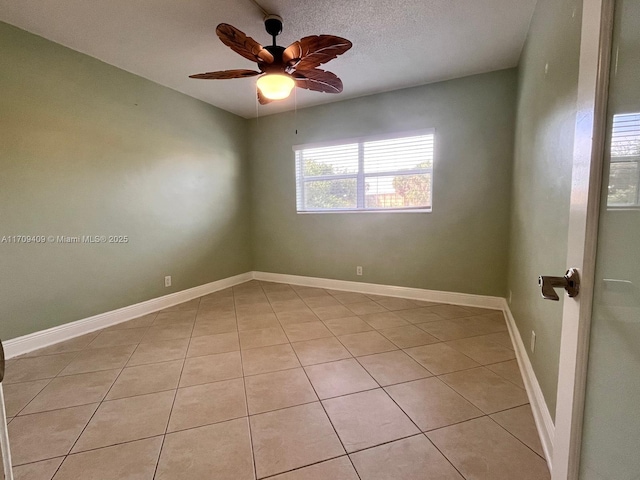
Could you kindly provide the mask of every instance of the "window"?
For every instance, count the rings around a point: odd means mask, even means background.
[[[354,211],[431,211],[432,198],[434,144],[434,132],[432,130],[404,136],[359,139],[320,145],[306,145],[294,147],[296,167],[297,209],[298,213]]]
[[[609,178],[607,203],[609,207],[640,207],[640,113],[614,115],[612,131],[610,173]]]

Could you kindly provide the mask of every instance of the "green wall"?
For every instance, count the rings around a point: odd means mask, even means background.
[[[552,302],[541,299],[537,279],[539,275],[563,275],[566,269],[568,226],[577,90],[582,1],[578,0],[539,0],[532,21],[519,66],[519,78],[511,211],[511,234],[508,288],[511,293],[511,310],[526,346],[530,344],[531,331],[535,331],[537,338],[535,353],[528,353],[552,417],[555,413],[562,314],[562,302]]]
[[[6,24],[0,23],[0,236],[19,235],[129,235],[128,244],[0,244],[0,337],[5,340],[251,270],[247,177],[246,120]],[[173,287],[164,288],[164,275],[173,276]]]
[[[516,70],[506,70],[345,101],[251,120],[252,155],[253,235],[254,268],[263,271],[487,295],[504,296],[506,289],[507,258],[516,89]],[[296,204],[293,145],[413,130],[436,128],[432,213],[354,213],[296,214]],[[355,274],[357,265],[363,266],[364,275],[360,277]]]

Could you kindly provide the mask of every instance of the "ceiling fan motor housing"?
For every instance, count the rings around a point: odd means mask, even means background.
[[[264,48],[272,54],[274,59],[272,63],[269,64],[265,63],[261,63],[257,66],[262,72],[266,73],[270,73],[281,72],[285,71],[287,66],[284,63],[283,59],[283,55],[285,48],[280,46],[265,46]]]

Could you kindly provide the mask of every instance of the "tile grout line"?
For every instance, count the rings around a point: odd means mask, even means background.
[[[417,429],[420,434],[424,435],[427,440],[433,445],[433,443],[426,435],[423,431],[411,417],[396,401],[385,389],[377,380],[370,375],[387,397],[392,401]],[[443,455],[443,456],[456,471],[464,478],[464,476],[452,462],[449,458]],[[361,367],[366,371],[367,371],[365,367],[360,362],[356,356],[356,360]],[[403,439],[396,439],[392,441],[398,441]],[[437,447],[434,445],[435,449]]]
[[[185,352],[185,356],[182,360],[182,364],[180,372],[175,390],[171,408],[168,416],[164,434],[162,435],[162,439],[160,449],[158,453],[158,456],[154,470],[153,477],[151,478],[155,479],[157,474],[160,461],[162,456],[162,452],[164,448],[164,444],[166,440],[168,429],[177,397],[178,390],[180,387],[180,383],[186,362],[189,348],[193,337],[193,331],[195,327],[195,318],[194,323],[191,329],[189,340],[186,351]],[[198,306],[195,317],[197,318],[198,313],[200,308],[201,297],[199,297]],[[158,364],[163,362],[157,362]],[[154,321],[155,324],[155,318]]]
[[[33,352],[28,353],[12,359],[7,360],[12,362],[22,360],[34,358],[38,358],[46,356],[52,356],[59,355],[76,353],[77,354],[85,350],[88,346],[88,345],[79,350],[75,350],[64,352],[52,353],[48,353],[40,355],[34,354],[37,350]],[[416,326],[423,325],[440,321],[451,321],[459,319],[469,318],[474,317],[481,317],[491,315],[495,315],[496,312],[501,312],[498,310],[496,310],[492,313],[476,314],[469,316],[462,317],[446,318],[442,317],[438,320],[427,322],[421,322],[417,323],[409,322],[411,325]],[[437,339],[440,341],[437,343],[441,343],[477,337],[491,335],[504,332],[502,330],[496,332],[477,334],[472,335],[459,338],[451,339],[447,340],[443,340]],[[141,341],[140,344],[145,343],[156,343],[162,341],[170,341],[171,339],[167,340],[157,340],[150,342],[145,342]],[[24,383],[29,381],[42,380],[44,379],[35,379],[33,380],[28,380],[20,382],[14,382],[17,383]],[[393,313],[404,310],[387,310],[387,312]],[[157,311],[159,312],[154,312],[148,315],[158,315],[161,311]],[[113,329],[118,331],[129,330],[125,328],[121,328],[119,329]],[[418,306],[415,308],[431,308],[428,306],[424,306],[422,307]],[[149,327],[135,327],[138,328],[148,328],[154,326],[152,323]],[[333,320],[331,319],[325,319],[327,320],[318,319],[323,322],[323,323],[328,320]],[[179,311],[170,310],[169,312],[172,313],[179,312]],[[111,348],[109,347],[94,347],[97,348]],[[97,332],[102,333],[102,331],[107,331],[104,329]],[[361,315],[354,313],[354,316],[359,316]],[[107,329],[113,328],[113,326],[107,327]],[[113,345],[116,346],[126,346],[124,345]],[[345,307],[350,304],[344,304]],[[411,309],[404,309],[407,310],[413,310]],[[130,321],[136,320],[135,318]],[[376,300],[370,300],[374,302]],[[465,306],[460,308],[466,308]],[[384,313],[383,311],[378,313]],[[379,329],[373,329],[377,331]],[[354,333],[360,333],[359,331]],[[504,346],[508,349],[509,347]],[[346,293],[351,293],[350,291]],[[448,305],[447,303],[443,305]],[[386,308],[385,306],[381,308]],[[197,336],[202,336],[201,334]],[[48,348],[47,346],[43,348]],[[505,346],[500,344],[498,345]],[[304,301],[304,297],[302,300]]]
[[[103,401],[108,401],[107,398],[109,394],[120,377],[124,371],[128,362],[128,361],[131,357],[130,356],[126,363],[125,361],[125,366],[121,368],[119,374],[118,374],[113,382],[108,389],[100,403],[105,402]],[[125,398],[129,398],[127,397],[122,397]],[[133,351],[132,354],[130,355],[133,355]],[[117,399],[112,399],[115,400]]]
[[[46,384],[39,390],[29,402],[10,418],[15,418],[20,416],[24,416],[25,415],[20,415],[44,390],[56,377],[54,377],[50,379],[46,379],[48,380]],[[41,380],[39,381],[43,381],[45,380]],[[37,381],[39,380],[34,380]]]
[[[312,404],[317,403],[321,400],[316,399],[316,400],[300,403],[291,406],[285,407],[281,407],[268,410],[262,411],[255,413],[250,413],[248,416],[249,418],[269,413],[279,412],[280,411],[299,406],[309,405]]]
[[[258,413],[253,415],[243,415],[207,423],[200,424],[193,426],[191,426],[184,428],[177,429],[167,433],[166,435],[171,435],[175,433],[179,433],[188,431],[198,429],[205,427],[208,427],[241,419],[249,419],[253,416],[259,415]]]
[[[299,406],[307,405],[335,399],[376,390],[385,389],[385,387],[374,387],[376,388],[367,389],[335,396],[301,403],[291,406],[272,409],[249,414],[227,419],[202,424],[195,426],[180,429],[169,432],[167,434],[182,432],[207,426],[215,425],[243,418],[247,418],[280,411]],[[429,432],[466,422],[475,419],[500,413],[522,407],[528,405],[528,403],[524,404],[498,411],[488,414],[481,411],[483,414],[473,418],[452,423],[448,425],[423,431],[421,430],[422,433]],[[218,382],[211,382],[211,384],[226,382],[232,380],[237,380],[241,377],[233,379],[222,380]],[[399,385],[406,383],[410,383],[418,380],[412,380],[412,381],[391,385],[389,386]],[[136,441],[137,440],[132,440],[113,444],[114,445]],[[149,395],[151,394],[143,394],[124,398],[134,398],[138,396]],[[107,447],[97,447],[86,451],[94,450]],[[163,393],[172,390],[165,390],[161,392],[153,392],[156,393]],[[80,405],[79,406],[91,405],[91,403]],[[199,384],[199,386],[204,385],[210,385],[208,384]],[[428,378],[436,378],[434,377],[425,377]],[[73,407],[64,407],[67,408],[75,408]],[[26,416],[35,414],[27,414]],[[374,447],[366,447],[370,449]],[[191,388],[189,387],[181,387],[184,388]],[[153,438],[151,437],[143,437],[146,438]],[[82,452],[78,452],[74,454],[81,453]]]
[[[529,403],[526,404],[522,405],[490,414],[487,415],[487,417],[511,436],[539,457],[546,463],[546,458],[537,453],[537,452],[505,427],[490,416],[493,415],[511,410],[522,407],[522,406],[529,405]]]
[[[455,392],[466,400],[478,409],[487,415],[491,415],[485,412],[482,408],[453,386],[444,380],[439,378],[442,376],[443,377],[450,374],[444,374],[437,377],[441,381]],[[451,374],[472,370],[473,369],[469,369],[456,372],[451,372]],[[525,403],[515,406],[521,406],[529,403],[528,396]],[[503,380],[511,385],[514,385],[505,379]],[[483,367],[474,367],[477,368],[485,368]],[[485,369],[492,373],[489,369]],[[499,375],[496,375],[502,379]],[[520,388],[517,385],[516,388]],[[526,393],[523,389],[519,389],[522,390]]]
[[[297,353],[293,347],[291,347],[299,362],[304,373],[306,378],[314,392],[314,393],[318,399],[318,403],[319,403],[336,436],[342,448],[350,462],[352,467],[359,479],[361,478],[353,462],[349,456],[347,451],[342,440],[339,435],[325,407],[320,398],[316,389],[308,375]],[[306,304],[306,302],[302,301]],[[297,291],[296,294],[297,296]],[[326,461],[328,460],[323,460]]]
[[[454,423],[446,426],[439,427],[422,433],[425,434],[430,433],[446,429],[450,427],[473,421],[484,418],[486,418],[491,421],[513,438],[546,463],[546,459],[542,456],[541,456],[525,443],[520,439],[492,418],[490,417],[496,413],[500,413],[524,406],[529,404],[521,405],[490,414],[484,414],[484,415],[469,419]]]
[[[284,326],[277,315],[277,313],[276,312],[276,317],[278,320],[280,324],[281,328],[285,329],[284,328]],[[418,427],[418,431],[421,432],[415,435],[425,435],[426,438],[426,434],[419,428]],[[336,338],[337,338],[339,342],[340,340],[336,334],[329,329],[330,333]],[[358,363],[362,366],[359,361],[358,359],[359,358],[352,355],[353,356],[350,358],[355,358]],[[319,319],[325,326],[326,328],[326,324],[324,320],[320,319]],[[375,329],[372,331],[375,331],[379,332],[380,329],[373,327]],[[303,370],[305,373],[306,375],[306,371],[305,366],[302,366]],[[439,342],[434,342],[437,343],[444,343],[444,341],[442,341],[439,339],[438,338]],[[402,351],[406,354],[402,348],[398,347],[398,350]],[[271,304],[271,301],[268,296],[268,293],[267,295],[267,299]],[[484,367],[485,365],[478,362],[480,366]],[[311,385],[315,392],[315,387],[312,386],[314,385],[310,382]],[[406,414],[398,404],[399,409],[400,408],[406,416]],[[298,358],[299,361],[299,358],[294,348],[294,352]],[[331,362],[320,362],[320,364],[325,363],[333,363]],[[324,409],[324,405],[322,404],[322,400],[320,400],[320,403],[323,407]],[[488,334],[484,334],[480,335],[475,335],[477,336],[481,336],[486,335]],[[458,352],[466,356],[468,356],[461,352]],[[380,384],[380,389],[381,387],[384,391],[384,386],[383,388]],[[304,299],[300,297],[305,304]],[[415,325],[410,322],[408,322],[412,325]],[[292,343],[289,339],[289,343],[291,344]],[[393,441],[396,441],[401,439],[397,439]],[[494,362],[497,363],[503,363],[501,362]],[[339,396],[337,397],[331,397],[334,398],[338,398]],[[455,466],[452,465],[454,469],[455,469]],[[356,313],[354,316],[358,316]],[[308,377],[307,375],[307,379],[310,381]],[[379,384],[376,380],[376,382],[379,386]],[[385,392],[388,396],[388,394],[385,390]],[[395,404],[395,402],[392,398],[392,400]],[[375,446],[373,447],[369,447],[371,448],[375,448]],[[446,320],[451,320],[449,319],[443,319]],[[414,361],[416,360],[411,357]],[[478,367],[472,367],[475,368],[480,368]],[[408,383],[406,382],[400,382],[403,383]],[[361,393],[359,392],[353,392],[356,393]],[[330,418],[327,416],[331,422]],[[324,337],[327,338],[331,338],[329,337]],[[485,416],[489,416],[487,415],[482,415]],[[434,377],[438,377],[436,376],[434,375]],[[326,415],[326,411],[325,409],[325,413]],[[482,417],[478,417],[476,418],[480,418]],[[335,432],[335,428],[334,426],[334,430]],[[426,439],[430,441],[428,438]],[[299,468],[303,468],[305,467],[301,467]],[[385,308],[384,306],[381,307]],[[466,337],[464,338],[469,338],[467,337]],[[343,343],[341,342],[340,342],[341,344]],[[300,368],[298,367],[297,367],[295,368]],[[450,372],[448,373],[453,373],[451,372]],[[343,395],[341,396],[346,396],[344,395]],[[338,438],[340,438],[339,435]],[[351,453],[356,453],[354,452],[353,452]],[[346,455],[349,456],[349,454]],[[264,293],[264,288],[263,291]],[[288,339],[288,334],[287,337]],[[317,396],[317,391],[316,394]],[[409,418],[411,421],[410,417]],[[352,464],[353,466],[353,461]],[[357,469],[356,472],[357,474]],[[347,306],[346,308],[348,308]],[[495,341],[494,343],[496,343]],[[500,346],[502,346],[501,344]],[[397,351],[396,349],[395,351]],[[351,353],[350,351],[349,353]],[[300,363],[302,363],[301,361]],[[378,446],[377,444],[376,446]],[[308,304],[307,305],[308,307]],[[344,304],[343,305],[344,307]],[[313,309],[312,310],[313,312]],[[285,333],[286,335],[286,332]],[[348,352],[348,349],[347,350]],[[366,369],[365,370],[366,372]],[[375,379],[374,380],[375,382]],[[333,424],[332,425],[333,427]],[[416,426],[417,428],[417,425]],[[337,432],[336,433],[337,435]],[[344,445],[343,446],[344,448]],[[445,457],[446,459],[446,456]],[[456,470],[457,472],[457,469]]]
[[[265,477],[261,477],[257,480],[268,480],[273,479],[282,475],[285,475],[293,472],[297,472],[306,468],[318,465],[323,463],[332,461],[341,458],[345,457],[349,459],[348,453],[347,455],[346,453],[341,455],[335,456],[322,460],[288,470]],[[360,480],[360,477],[354,466],[354,470],[359,480]]]
[[[458,473],[463,479],[467,480],[467,476],[465,476],[445,453],[429,438],[425,432],[422,433],[427,440],[442,456]]]
[[[164,434],[158,434],[146,436],[139,438],[133,440],[121,441],[108,445],[96,447],[91,448],[77,452],[68,454],[64,457],[71,457],[87,453],[114,447],[151,439],[156,438],[164,437]],[[52,457],[55,458],[61,458],[59,457]],[[29,462],[32,463],[38,463],[36,462]]]
[[[67,457],[71,457],[104,449],[128,444],[151,439],[155,438],[164,437],[163,433],[157,435],[147,436],[143,437],[133,440],[124,441],[115,443],[109,445],[92,448],[78,452],[54,456],[41,459],[33,461],[22,463],[18,465],[14,465],[14,467],[22,467],[27,465],[31,465],[42,462],[61,458],[66,459]],[[60,463],[62,464],[64,461]]]
[[[330,363],[334,363],[346,360],[358,360],[359,365],[361,365],[369,376],[372,376],[359,361],[359,357],[351,357],[348,358],[304,366],[299,366],[286,369],[267,372],[243,377],[239,377],[217,380],[212,382],[200,383],[182,387],[177,387],[177,390],[199,386],[221,383],[242,378],[247,378],[294,370],[304,369],[318,365],[324,365]],[[431,374],[430,376],[421,378],[394,383],[382,386],[377,380],[376,382],[379,386],[358,391],[329,397],[321,399],[319,401],[329,400],[358,393],[361,393],[378,389],[401,385],[430,378],[438,378],[438,376]],[[106,399],[103,401],[108,402],[129,398],[133,398],[148,395],[155,393],[161,393],[174,390],[173,387],[155,392],[131,395],[115,399]],[[272,412],[283,410],[291,407],[282,407],[263,411],[254,414],[248,413],[249,417]],[[519,405],[487,414],[483,412],[483,415],[491,415],[523,406],[528,404],[528,402],[521,405]],[[223,420],[200,425],[202,426],[215,424],[224,422],[229,420]],[[297,405],[305,405],[317,402],[315,400],[311,402],[305,402]],[[188,427],[190,428],[181,429],[175,431],[182,431],[197,427]],[[22,415],[23,416],[33,415],[41,412],[33,412],[35,413]],[[76,406],[86,405],[97,402],[89,402],[89,403]],[[170,363],[168,362],[158,362],[158,364],[165,363]],[[59,409],[47,410],[50,411],[61,410]],[[230,354],[235,352],[226,352]],[[382,352],[386,354],[391,352]],[[65,407],[63,408],[74,408],[72,407]],[[239,418],[243,417],[235,417]]]
[[[100,400],[96,402],[91,402],[27,414],[20,416],[25,417],[45,413],[97,404],[96,408],[86,423],[66,454],[24,463],[16,466],[21,466],[48,460],[59,458],[64,458],[54,474],[55,476],[68,456],[82,453],[140,440],[153,437],[147,437],[126,442],[122,442],[86,450],[81,452],[71,453],[80,438],[96,414],[102,404],[106,402],[106,398],[113,387],[123,372],[134,353],[142,342],[118,345],[111,345],[96,347],[90,347],[91,343],[102,333],[107,329],[101,329],[90,342],[79,350],[71,352],[61,352],[48,355],[40,355],[26,356],[18,360],[69,354],[75,354],[63,368],[53,377],[42,379],[27,380],[23,382],[15,382],[18,384],[39,381],[48,380],[47,384],[21,409],[19,413],[23,411],[34,401],[51,382],[58,378],[67,378],[82,375],[88,375],[103,372],[110,370],[119,370],[118,374]],[[75,373],[68,375],[61,375],[64,370],[79,357],[81,353],[88,351],[93,351],[117,347],[129,346],[135,344],[135,348],[131,351],[121,367],[94,370]],[[129,329],[118,329],[123,331]]]
[[[380,386],[380,388],[387,396],[413,424],[418,430],[418,435],[424,435],[427,440],[432,444],[433,444],[423,431],[411,417],[405,411],[375,378],[372,377],[375,382]],[[464,478],[462,474],[456,467],[447,457],[443,455],[443,456],[456,471]],[[402,440],[402,438],[391,441],[387,443],[390,443]],[[356,359],[362,368],[366,371],[366,368]],[[404,438],[410,438],[409,436]],[[376,445],[377,447],[381,445]],[[351,453],[356,453],[355,451]]]
[[[61,378],[90,373],[94,373],[101,372],[109,370],[122,369],[124,368],[136,349],[137,349],[138,343],[130,343],[132,344],[120,345],[116,345],[108,347],[88,348],[88,346],[84,349],[78,352],[77,351],[78,355],[65,367],[53,378]],[[128,355],[123,365],[119,367],[109,368],[99,368],[91,370],[65,374],[63,375],[64,371],[74,362],[79,359],[80,354],[87,352],[94,352],[99,350],[103,350],[116,348],[123,347],[132,347],[133,346],[134,348]]]
[[[165,430],[164,435],[166,436],[168,432],[168,429],[175,405],[177,398],[178,391],[180,388],[180,383],[185,366],[186,362],[186,357],[183,361],[182,366],[178,380],[176,388],[172,390],[174,390],[174,395],[171,407],[167,420],[167,422],[165,426]],[[170,391],[169,389],[165,391]]]
[[[41,462],[48,461],[60,458],[65,458],[69,455],[65,454],[60,454],[62,455],[56,455],[54,456],[41,459],[27,462],[19,464],[14,464],[12,465],[14,469],[18,467],[22,467],[28,465],[32,465]],[[4,475],[2,478],[4,479]]]
[[[89,419],[76,439],[73,443],[68,452],[66,456],[70,455],[80,438],[84,433],[94,417],[104,402],[108,391],[103,398],[98,404],[96,408]],[[132,351],[129,355],[124,363],[125,366],[133,354],[137,347],[132,350]],[[114,381],[114,383],[116,382],[124,370],[124,365],[118,375]],[[113,383],[109,389],[109,392],[112,387]]]
[[[423,435],[441,454],[446,461],[464,478],[466,478],[451,461],[451,460],[442,453],[431,441],[423,431],[394,399],[374,377],[374,381],[376,381],[382,390],[387,396],[403,413],[414,425],[417,429],[420,435]],[[362,368],[366,370],[366,368],[360,363],[356,356],[356,360],[360,364]],[[398,441],[402,439],[397,439],[393,441]],[[375,446],[378,447],[379,445]]]
[[[155,479],[157,474],[160,461],[166,438],[166,434],[162,435],[162,439],[159,451],[158,452],[158,457],[155,463],[154,471],[153,474],[152,479]]]
[[[477,366],[471,367],[439,374],[433,374],[438,378],[459,373],[466,372],[476,369],[483,368],[496,375],[510,384],[526,392],[526,390],[512,382],[507,379],[501,375],[489,369],[484,365]]]
[[[322,399],[321,400],[316,389],[308,375],[305,368],[303,366],[302,369],[308,381],[315,393],[318,398],[318,402],[320,405],[334,432],[344,451],[359,479],[361,478],[360,475],[352,461],[346,448],[343,441],[338,433],[336,428],[327,411]],[[294,353],[297,357],[297,351],[296,353],[294,349]]]
[[[281,328],[284,329],[284,326],[280,320],[277,316],[277,314],[276,313],[276,318],[277,318]],[[415,435],[424,434],[420,428],[419,428],[418,429],[419,433]],[[270,304],[271,302],[271,300],[269,298],[268,294],[265,294]],[[399,347],[394,350],[395,351],[404,351]],[[362,366],[358,360],[358,358],[353,356],[350,358],[355,358],[358,363]],[[331,361],[327,362],[320,362],[320,364],[327,363],[332,363],[335,361]],[[337,338],[339,342],[341,340],[336,337],[338,336],[331,332],[335,338]],[[330,397],[333,398],[338,398],[341,396],[345,396],[350,394],[345,394],[347,395],[342,395],[335,397]],[[378,331],[378,333],[380,329],[376,329],[377,328],[373,327],[374,329],[373,331]],[[294,352],[296,355],[299,361],[299,358],[294,348]],[[399,405],[398,406],[402,412],[406,414]],[[302,367],[306,374],[305,366],[302,366]],[[383,388],[380,384],[380,387],[383,391],[384,390],[384,386]],[[312,388],[314,388],[314,390],[315,392],[315,388],[311,382]],[[281,408],[283,409],[277,409],[273,411],[275,411],[284,409],[286,408]],[[356,393],[362,393],[360,392],[354,392],[351,394]],[[410,417],[406,416],[414,423],[413,422]],[[445,343],[443,342],[434,342],[437,343]],[[291,369],[284,369],[287,370],[293,370],[293,368]],[[395,439],[397,440],[392,440],[394,441],[401,440],[399,439]],[[485,365],[479,364],[479,366],[483,366]],[[320,400],[321,405],[322,403],[322,401],[324,400]],[[462,352],[458,352],[460,353],[464,355]],[[301,367],[295,367],[296,369]],[[369,390],[365,390],[368,391],[373,390],[371,389]],[[385,390],[385,392],[388,396],[388,394]],[[396,402],[392,399],[390,400],[394,401],[394,403]],[[331,338],[329,337],[323,337],[326,338]],[[472,367],[475,368],[480,368],[478,367]],[[379,384],[377,381],[376,382],[379,386]],[[408,383],[406,382],[400,382],[403,383]],[[314,402],[308,402],[311,403],[316,403]],[[268,413],[266,412],[260,412],[263,413]],[[324,321],[320,320],[321,321],[324,323]],[[290,340],[289,343],[292,343]],[[475,417],[478,418],[482,418],[480,417]],[[496,363],[500,363],[502,362],[498,362]],[[484,415],[482,416],[486,416],[488,415]],[[334,430],[335,432],[335,428],[334,426]],[[374,446],[375,447],[370,447],[372,448],[376,447]],[[302,299],[303,301],[305,300],[303,299]],[[343,343],[341,342],[340,342],[341,344]],[[405,354],[407,353],[405,352],[404,352]],[[264,293],[264,288],[263,291]],[[315,365],[317,364],[312,364]],[[309,366],[311,365],[306,365]],[[271,373],[273,372],[268,372]],[[308,375],[307,378],[308,380]],[[316,394],[317,396],[317,391]],[[326,414],[326,409],[325,412]],[[351,452],[354,453],[356,452]],[[349,353],[351,353],[350,351]],[[302,363],[301,361],[300,363]],[[280,371],[282,371],[281,369]],[[450,371],[449,373],[451,373]],[[325,400],[327,400],[326,398]],[[289,408],[288,406],[287,408]],[[348,453],[347,455],[349,455]],[[303,468],[302,466],[301,468]],[[325,326],[326,328],[326,325]],[[285,333],[286,335],[286,332]],[[397,348],[397,345],[396,346]],[[415,362],[415,359],[414,360]],[[366,369],[365,370],[366,372]],[[368,372],[367,373],[368,375]],[[375,382],[375,379],[374,380]],[[324,408],[324,405],[323,406]],[[328,415],[327,416],[328,418]],[[414,424],[415,426],[415,423]],[[416,426],[417,428],[417,425]],[[337,435],[337,432],[336,433]],[[339,436],[338,437],[339,439]],[[344,448],[344,445],[343,446]]]
[[[52,480],[58,472],[62,466],[67,457],[68,456],[64,456],[62,460],[51,477]],[[48,460],[52,460],[56,458],[61,458],[59,457],[54,457],[51,459]],[[27,465],[29,464],[24,464]]]
[[[252,466],[254,478],[258,479],[257,474],[257,466],[256,462],[254,449],[253,444],[253,431],[252,433],[250,414],[248,398],[247,393],[245,372],[244,369],[244,362],[241,349],[240,336],[238,330],[238,345],[242,372],[243,388],[245,400],[245,405],[247,416],[247,422],[249,433],[249,444],[251,452]],[[232,289],[234,304],[234,313],[235,311],[235,293]],[[236,327],[237,325],[237,312],[236,314]]]

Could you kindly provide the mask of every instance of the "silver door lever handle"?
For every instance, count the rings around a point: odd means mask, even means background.
[[[577,269],[571,267],[563,277],[539,276],[538,282],[541,289],[542,298],[559,302],[559,297],[554,289],[557,288],[565,288],[568,297],[576,297],[579,292],[580,279]]]

